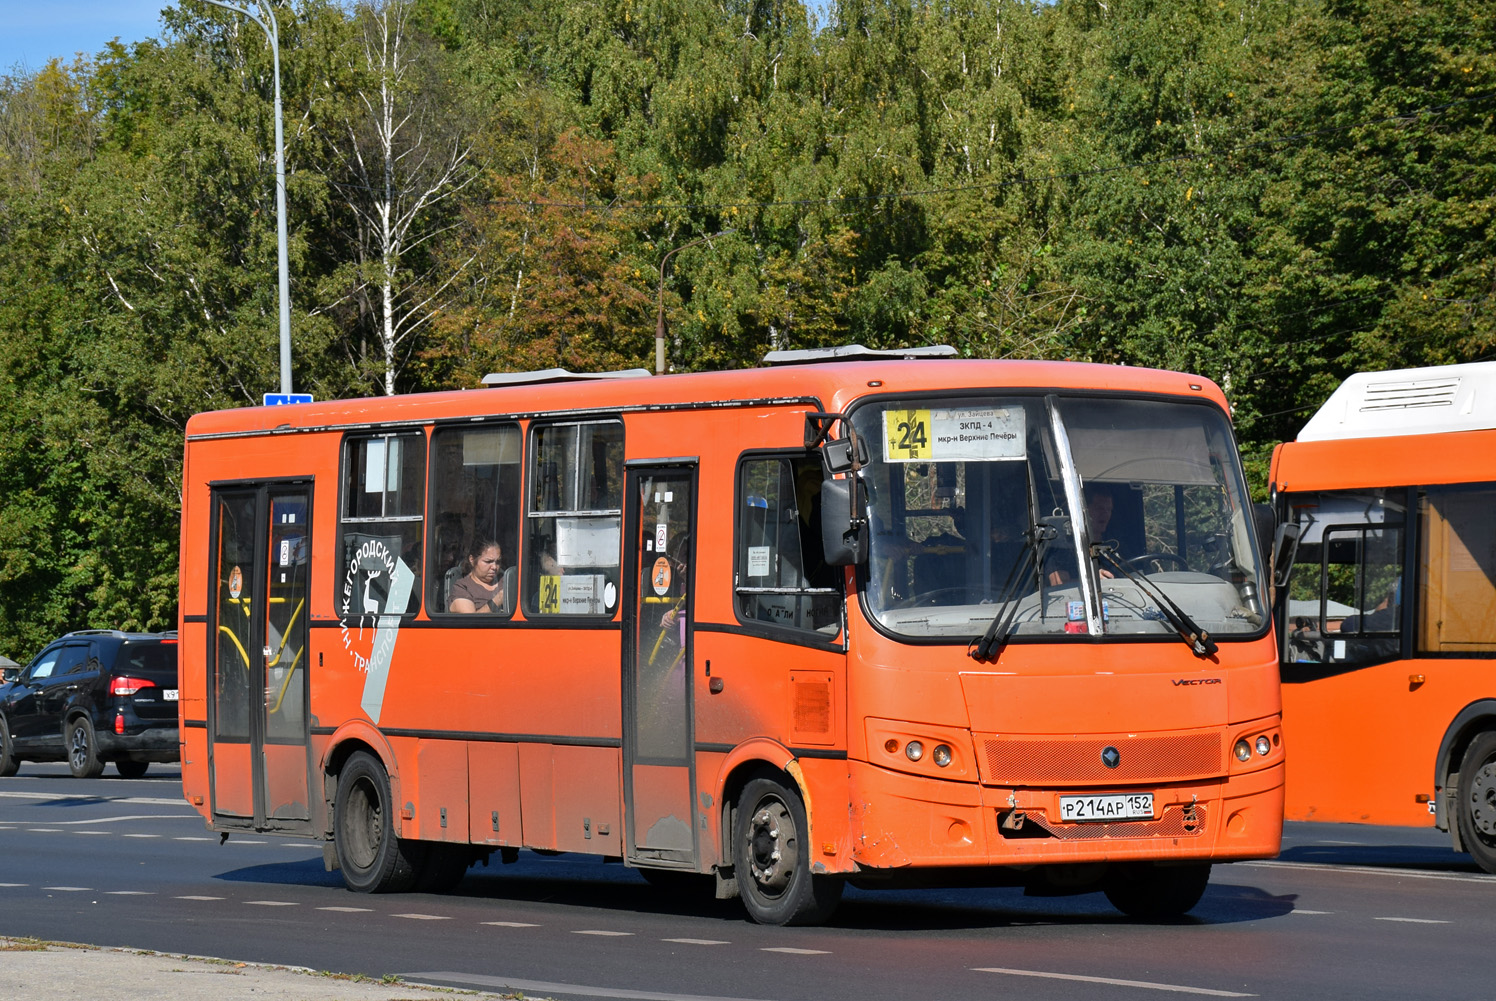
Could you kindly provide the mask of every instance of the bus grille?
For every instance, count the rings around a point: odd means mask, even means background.
[[[1204,834],[1208,826],[1208,812],[1206,807],[1196,804],[1192,811],[1176,805],[1166,809],[1163,816],[1157,820],[1104,823],[1071,823],[1051,822],[1041,811],[1027,811],[1025,819],[1027,823],[1037,825],[1057,839],[1068,840],[1100,840],[1105,839],[1197,837]]]
[[[1097,783],[1120,784],[1187,781],[1224,774],[1223,736],[1220,731],[1162,736],[1126,736],[1042,737],[989,735],[981,742],[984,750],[984,783],[991,785],[1016,786],[1093,785]],[[1120,764],[1110,769],[1102,762],[1102,751],[1113,746],[1120,754]]]

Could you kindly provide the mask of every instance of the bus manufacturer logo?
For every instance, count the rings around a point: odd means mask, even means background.
[[[1120,764],[1121,758],[1119,750],[1113,746],[1107,746],[1102,751],[1100,756],[1103,764],[1110,769],[1116,769]]]
[[[1218,685],[1222,683],[1221,678],[1180,678],[1171,680],[1174,686]]]

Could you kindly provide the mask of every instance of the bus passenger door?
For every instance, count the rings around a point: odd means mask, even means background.
[[[623,659],[623,738],[625,781],[625,854],[630,861],[680,868],[696,868],[699,855],[694,806],[692,623],[691,607],[696,475],[695,466],[637,466],[628,467],[627,486]]]
[[[274,485],[219,488],[213,491],[211,632],[209,675],[209,731],[214,823],[221,828],[310,832],[308,715],[307,642],[310,492],[305,485]]]

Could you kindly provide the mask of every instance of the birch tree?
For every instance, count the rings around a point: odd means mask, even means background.
[[[334,185],[346,207],[357,265],[346,294],[358,308],[358,327],[365,335],[352,347],[352,361],[375,380],[383,394],[395,395],[398,377],[421,336],[442,309],[466,263],[436,265],[431,246],[456,223],[455,197],[475,179],[469,130],[463,127],[462,103],[443,72],[447,54],[413,24],[414,4],[405,0],[373,0],[356,8],[347,68],[356,88],[332,127],[344,160],[342,175]]]

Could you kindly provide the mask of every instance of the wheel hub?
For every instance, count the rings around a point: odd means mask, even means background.
[[[1496,762],[1487,762],[1477,771],[1470,784],[1470,798],[1469,803],[1471,821],[1478,832],[1486,837],[1496,838]]]
[[[788,885],[798,860],[793,831],[788,813],[780,803],[761,807],[753,816],[748,826],[747,835],[751,875],[761,889],[778,892]]]

